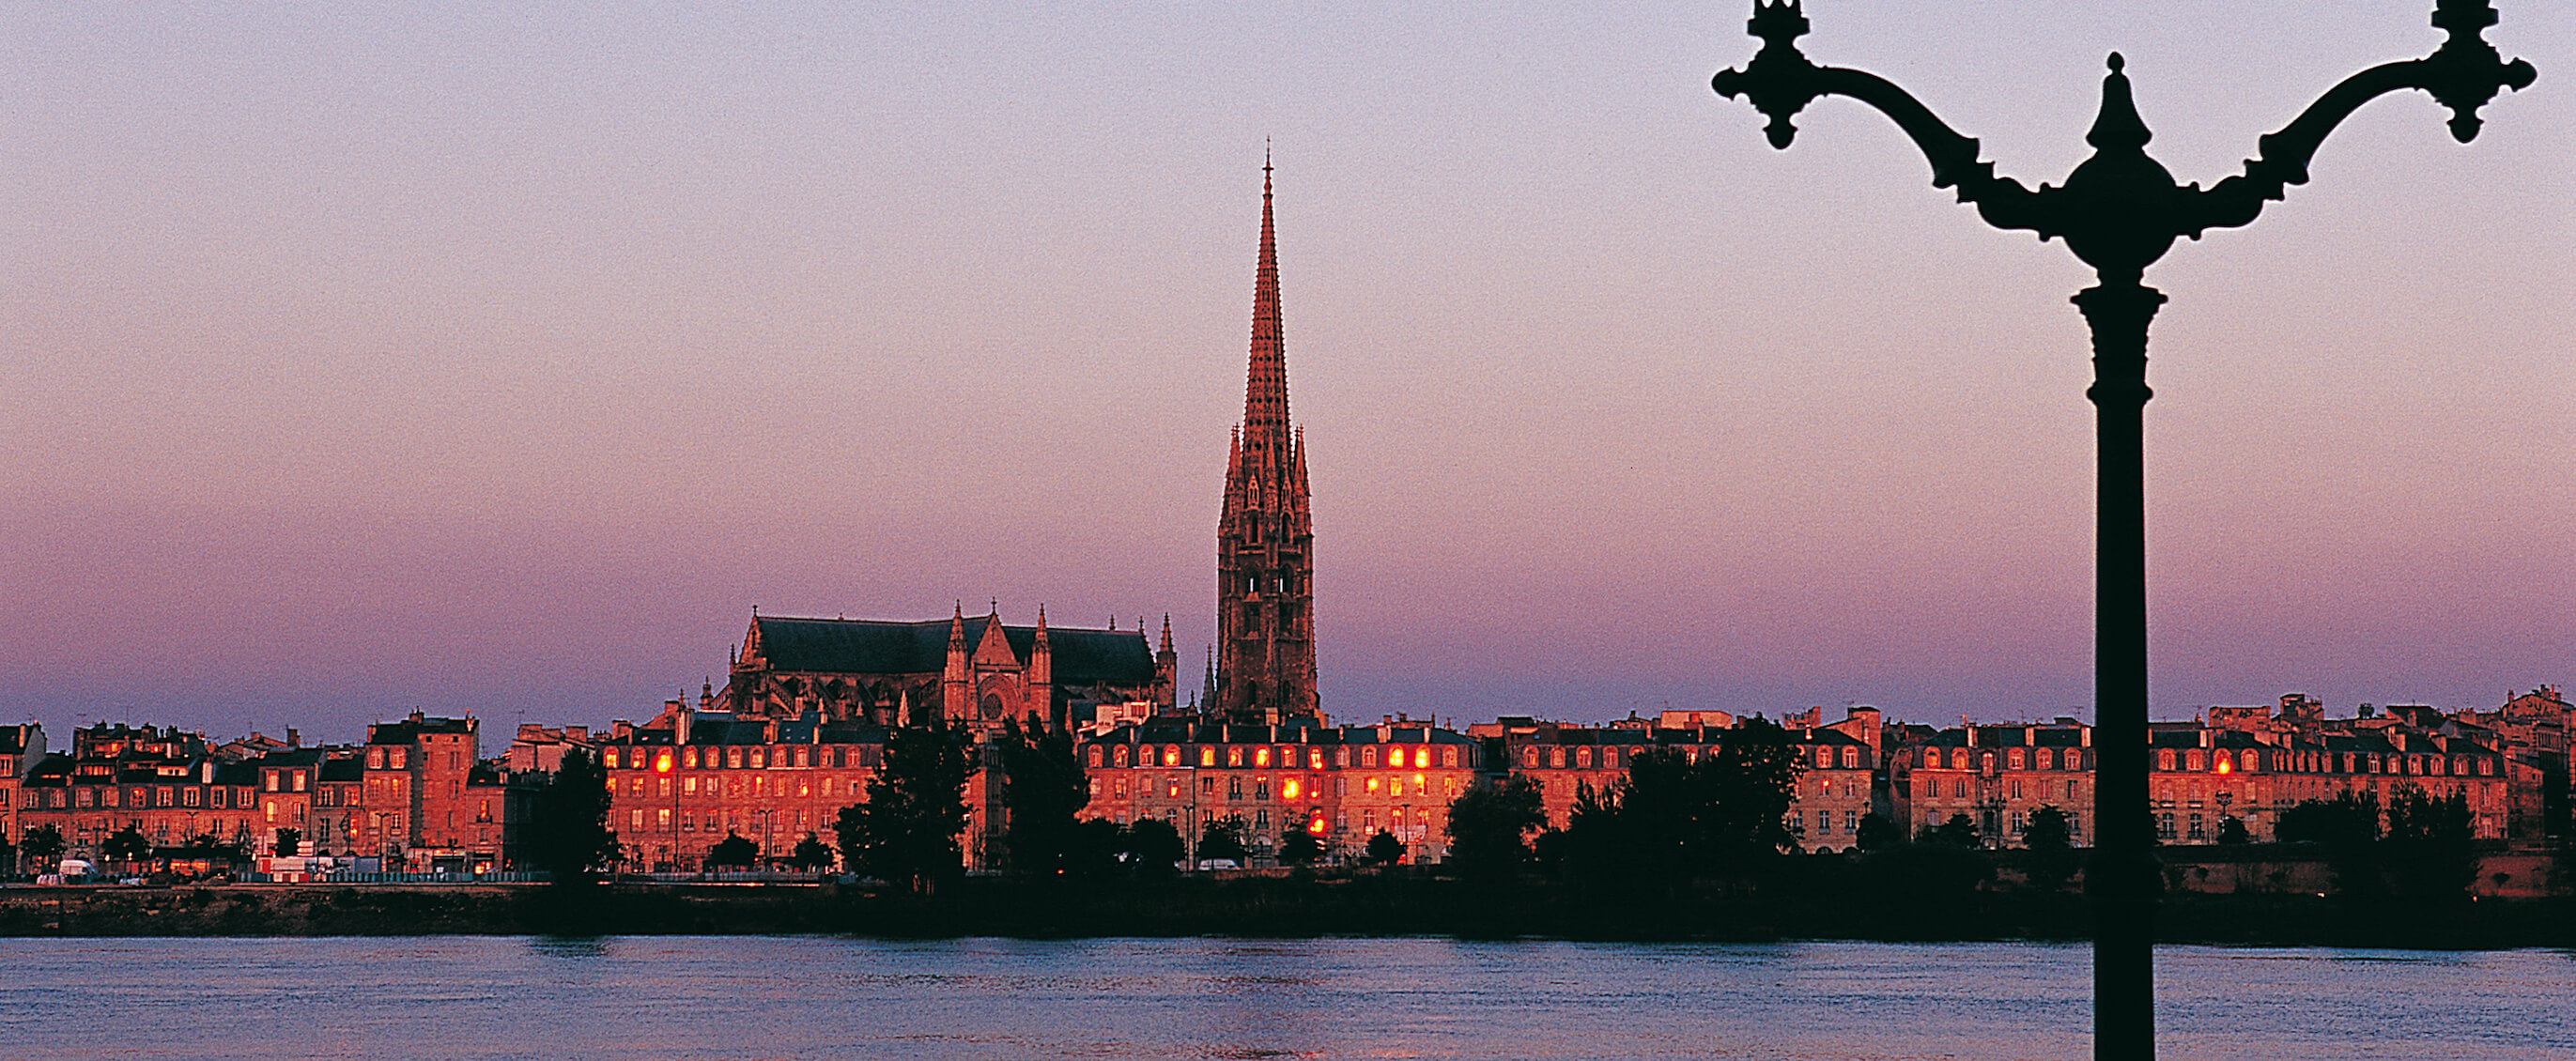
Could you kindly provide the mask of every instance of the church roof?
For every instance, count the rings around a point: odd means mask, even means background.
[[[753,620],[759,651],[775,672],[799,673],[936,674],[945,668],[952,618],[914,622],[871,620],[794,618],[759,616]],[[1048,627],[1052,683],[1060,687],[1099,684],[1151,685],[1158,675],[1142,626],[1135,631]],[[1001,632],[1015,657],[1027,662],[1034,651],[1037,628],[1004,625]],[[963,618],[965,643],[980,643],[991,617]]]

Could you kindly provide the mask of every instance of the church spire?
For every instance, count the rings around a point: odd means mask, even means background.
[[[1265,149],[1262,213],[1244,419],[1230,439],[1226,488],[1218,528],[1218,629],[1209,708],[1240,721],[1271,724],[1317,714],[1313,637],[1311,532],[1302,439],[1290,420],[1274,216],[1273,169]]]
[[[1289,408],[1272,198],[1272,167],[1265,149],[1263,204],[1256,277],[1253,320],[1242,443],[1250,462],[1266,470],[1283,461],[1288,442]]]

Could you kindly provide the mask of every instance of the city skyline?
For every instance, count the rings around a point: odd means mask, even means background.
[[[1772,712],[1861,701],[1908,720],[2090,713],[2091,406],[2072,260],[1964,217],[1893,128],[1847,102],[1810,109],[1800,150],[1774,154],[1706,79],[1751,55],[1740,4],[1692,3],[1625,11],[1618,26],[1535,5],[1462,12],[1227,12],[1174,27],[1154,13],[793,10],[626,18],[428,6],[390,14],[15,10],[0,347],[20,382],[0,409],[11,468],[4,717],[345,733],[410,710],[559,723],[635,718],[721,669],[748,613],[926,620],[997,599],[1006,622],[1173,622],[1187,676],[1212,636],[1213,530],[1241,384],[1264,138],[1275,141],[1285,335],[1312,454],[1321,702],[1336,717],[1546,715],[1593,720],[1669,706]],[[2550,79],[2576,47],[2576,14],[2508,1],[2491,41],[2545,71],[2463,148],[2412,93],[2361,111],[2262,225],[2181,246],[2147,277],[2173,298],[2156,322],[2148,419],[2153,704],[2160,717],[2302,690],[2347,714],[2359,700],[2484,708],[2576,669],[2576,643],[2550,608],[2576,568],[2568,523],[2576,328],[2576,111]],[[2123,51],[2160,160],[2207,185],[2344,73],[2427,49],[2426,0],[2239,8],[2219,3],[1911,12],[1817,3],[1808,54],[1904,82],[2025,182],[2058,181],[2082,156],[2105,51]]]

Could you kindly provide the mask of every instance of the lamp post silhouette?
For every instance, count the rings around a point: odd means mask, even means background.
[[[2211,188],[2176,184],[2169,171],[2142,152],[2151,135],[2135,109],[2121,55],[2110,54],[2100,110],[2086,140],[2096,151],[2058,187],[2027,188],[1978,159],[1979,142],[1954,131],[1911,95],[1876,74],[1810,63],[1793,42],[1811,28],[1798,0],[1755,1],[1748,31],[1764,43],[1746,67],[1716,73],[1711,87],[1727,99],[1741,96],[1770,119],[1765,130],[1772,147],[1786,149],[1796,133],[1790,118],[1819,96],[1845,95],[1884,112],[1919,146],[1932,166],[1934,187],[1952,188],[1993,227],[2034,231],[2043,241],[2059,238],[2096,273],[2097,283],[2072,297],[2091,333],[2095,379],[2086,396],[2097,406],[2096,850],[2086,878],[2096,908],[2094,1057],[2153,1058],[2152,944],[2157,870],[2151,851],[2147,774],[2147,669],[2142,434],[2148,326],[2165,295],[2142,283],[2143,271],[2183,236],[2248,224],[2289,186],[2307,182],[2309,162],[2329,132],[2364,103],[2398,89],[2421,89],[2450,110],[2449,131],[2465,144],[2481,127],[2477,111],[2505,88],[2526,88],[2537,74],[2527,61],[2506,62],[2481,34],[2499,18],[2488,0],[2437,0],[2430,22],[2448,37],[2429,57],[2376,65],[2342,80],[2281,130],[2258,139],[2260,157]]]

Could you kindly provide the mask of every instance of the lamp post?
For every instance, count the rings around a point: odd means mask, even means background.
[[[1755,1],[1748,31],[1764,43],[1745,68],[1716,73],[1711,87],[1729,99],[1741,96],[1769,118],[1765,134],[1775,148],[1786,149],[1796,133],[1790,118],[1819,96],[1844,95],[1881,110],[1915,141],[1932,166],[1934,187],[1952,188],[1991,225],[2061,238],[2099,281],[2072,298],[2091,331],[2096,378],[2086,394],[2098,409],[2096,700],[2097,841],[2087,880],[2096,910],[2094,1057],[2148,1059],[2154,1056],[2152,974],[2156,870],[2150,847],[2147,772],[2147,668],[2142,433],[2148,324],[2166,297],[2142,283],[2142,273],[2181,237],[2250,224],[2268,202],[2308,179],[2308,164],[2326,136],[2361,104],[2400,88],[2426,91],[2451,111],[2449,130],[2463,144],[2476,136],[2479,109],[2505,88],[2527,87],[2537,75],[2526,61],[2506,62],[2481,35],[2498,17],[2489,0],[2437,0],[2430,22],[2449,36],[2431,56],[2370,67],[2332,87],[2285,128],[2257,140],[2261,156],[2210,189],[2181,184],[2142,151],[2151,135],[2136,112],[2121,55],[2110,55],[2100,111],[2085,139],[2096,151],[2059,186],[2030,190],[1978,158],[1979,142],[1954,131],[1908,93],[1875,74],[1812,64],[1793,43],[1810,29],[1798,0]]]

